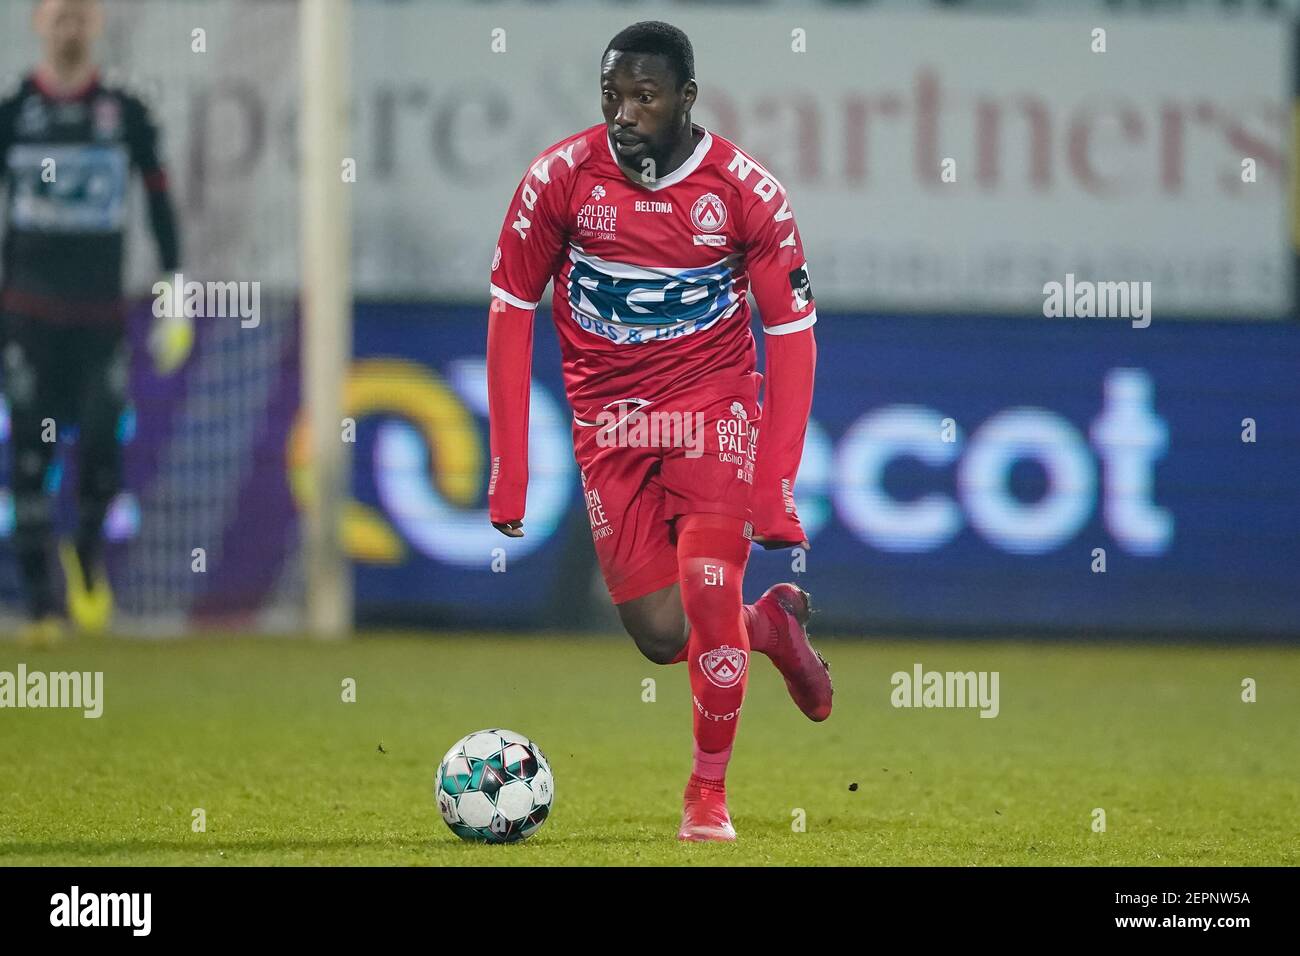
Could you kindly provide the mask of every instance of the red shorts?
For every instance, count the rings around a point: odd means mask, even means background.
[[[757,395],[761,375],[753,374],[720,389],[716,384],[663,402],[632,399],[582,420],[575,416],[573,431],[575,458],[581,470],[585,502],[598,559],[614,604],[620,604],[670,585],[678,579],[673,521],[678,515],[694,513],[724,514],[748,521],[760,416]]]

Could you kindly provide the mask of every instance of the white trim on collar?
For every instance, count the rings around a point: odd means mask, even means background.
[[[615,164],[629,181],[636,183],[644,188],[654,191],[674,185],[682,181],[698,168],[711,147],[713,139],[710,131],[698,124],[692,124],[693,129],[697,127],[704,132],[704,136],[689,157],[676,169],[671,173],[650,183],[640,182],[627,175],[620,163],[609,135],[608,127],[605,128],[605,138],[609,152]]]

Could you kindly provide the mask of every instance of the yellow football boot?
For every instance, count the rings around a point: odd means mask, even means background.
[[[65,574],[68,616],[80,632],[94,636],[102,635],[107,629],[113,615],[113,598],[107,577],[102,568],[93,587],[87,588],[80,559],[72,542],[62,541],[59,548],[60,560]]]
[[[19,632],[17,638],[19,646],[30,649],[37,649],[52,646],[62,641],[65,635],[64,630],[64,621],[56,615],[47,615],[37,619],[28,621]]]

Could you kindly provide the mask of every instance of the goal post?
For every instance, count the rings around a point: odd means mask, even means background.
[[[350,89],[349,85],[351,0],[310,0],[300,4],[300,199],[302,398],[308,435],[313,505],[303,513],[303,551],[307,626],[312,636],[334,638],[349,636],[353,625],[353,581],[341,538],[342,516],[349,491],[350,445],[343,440],[343,395],[351,351],[351,224],[350,187],[342,172],[348,158]]]

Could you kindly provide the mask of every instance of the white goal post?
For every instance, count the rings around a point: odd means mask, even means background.
[[[299,135],[301,188],[300,192],[302,395],[309,435],[314,507],[305,508],[303,530],[307,626],[316,637],[346,637],[353,626],[352,574],[341,541],[341,517],[349,490],[350,446],[342,438],[342,397],[351,355],[352,299],[350,265],[351,243],[350,187],[341,171],[348,156],[350,89],[349,81],[351,0],[305,0],[300,5],[301,111]]]

